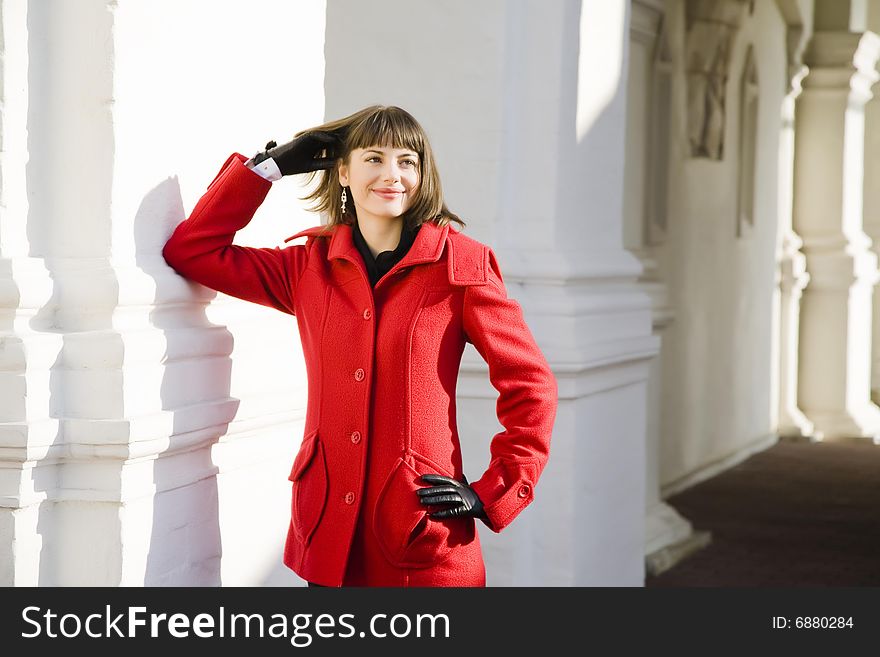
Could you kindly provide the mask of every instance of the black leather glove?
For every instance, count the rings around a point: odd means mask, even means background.
[[[430,517],[438,519],[454,517],[473,517],[487,519],[482,502],[476,493],[467,482],[466,478],[461,482],[449,477],[439,475],[427,474],[420,477],[421,481],[434,485],[416,490],[422,505],[443,505],[448,507],[428,514]]]
[[[255,165],[270,157],[275,161],[282,175],[290,175],[325,169],[333,167],[340,153],[342,142],[338,136],[329,132],[316,131],[306,133],[278,147],[275,141],[271,141],[266,144],[266,150],[255,155],[252,161]],[[320,157],[321,151],[326,151],[325,156]]]

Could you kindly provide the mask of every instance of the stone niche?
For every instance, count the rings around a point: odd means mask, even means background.
[[[688,136],[691,156],[721,160],[724,154],[725,99],[732,43],[746,11],[752,12],[754,0],[686,0],[686,64],[688,111]]]

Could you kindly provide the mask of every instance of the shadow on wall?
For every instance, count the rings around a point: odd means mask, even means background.
[[[211,457],[212,445],[225,433],[239,406],[239,400],[230,398],[233,336],[225,327],[213,325],[207,318],[206,308],[217,292],[178,276],[156,251],[157,233],[167,226],[175,227],[185,216],[179,184],[175,177],[164,180],[147,194],[139,206],[133,223],[137,266],[156,281],[155,307],[150,314],[150,324],[164,333],[166,347],[160,393],[162,413],[172,413],[173,421],[167,445],[158,455],[153,464],[152,524],[144,580],[145,586],[220,586],[222,553],[216,468]],[[171,232],[161,236],[159,243],[164,245]]]
[[[127,329],[125,339],[114,326],[114,314],[127,312],[127,292],[119,300],[119,283],[107,258],[96,259],[80,270],[45,260],[55,283],[51,300],[32,319],[32,329],[45,332],[64,331],[59,352],[49,374],[50,414],[59,427],[51,449],[58,459],[57,465],[35,468],[35,488],[47,498],[41,505],[37,530],[42,540],[39,569],[39,586],[140,584],[139,568],[143,568],[143,586],[220,586],[221,541],[216,473],[210,450],[237,412],[238,400],[230,398],[232,334],[208,321],[204,310],[215,292],[175,275],[153,245],[147,254],[139,246],[155,244],[162,226],[175,225],[185,215],[177,179],[168,178],[145,195],[135,217],[136,265],[156,282],[156,308],[150,313],[149,324],[162,331],[165,345],[161,386],[150,388],[150,373],[157,365],[154,353],[130,353],[139,336],[151,333],[150,327]],[[116,303],[95,297],[96,307],[78,308],[74,302],[99,276],[103,288],[110,281],[117,294]],[[139,395],[158,396],[161,410],[154,415],[125,407]],[[143,460],[151,464],[153,488],[139,482]],[[88,489],[74,482],[87,475]],[[167,415],[170,423],[152,421]],[[86,457],[75,455],[86,446]],[[140,427],[151,427],[142,436]]]

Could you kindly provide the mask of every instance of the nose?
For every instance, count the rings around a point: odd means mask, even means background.
[[[399,181],[400,177],[400,171],[398,163],[396,161],[390,160],[384,172],[384,181],[387,183],[391,183]]]

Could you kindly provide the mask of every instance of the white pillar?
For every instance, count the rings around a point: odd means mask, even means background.
[[[123,583],[122,560],[123,493],[129,440],[128,427],[121,417],[123,371],[115,365],[121,346],[120,334],[112,330],[113,316],[120,284],[108,262],[113,148],[113,6],[105,0],[66,3],[57,1],[29,4],[31,101],[29,174],[33,191],[26,225],[32,253],[43,258],[54,282],[53,296],[39,310],[32,324],[61,338],[61,348],[56,359],[46,365],[51,414],[59,429],[51,451],[38,465],[38,480],[49,482],[39,534],[46,538],[41,556],[40,583],[54,585],[117,585]]]
[[[511,287],[535,319],[532,324],[558,377],[560,404],[543,493],[522,532],[531,532],[531,541],[492,540],[490,548],[513,555],[512,562],[522,567],[508,581],[514,584],[640,586],[644,580],[647,389],[650,363],[658,351],[659,339],[652,334],[652,302],[638,282],[643,266],[623,245],[624,217],[629,1],[590,0],[563,4],[551,13],[544,3],[522,3],[510,10],[508,40],[513,55],[508,61],[505,112],[511,136],[504,141],[502,198],[496,235]],[[528,564],[514,555],[530,542],[533,546]]]
[[[870,87],[878,77],[875,68],[880,51],[880,38],[873,34],[825,28],[819,9],[836,10],[837,5],[817,5],[816,31],[803,59],[811,70],[803,82],[803,91],[797,100],[793,222],[795,231],[802,237],[810,280],[801,303],[799,386],[798,400],[801,409],[825,438],[868,437],[880,436],[880,411],[870,400],[871,329],[873,287],[877,279],[877,256],[870,249],[870,240],[863,230],[862,184],[864,172],[864,105],[871,96]]]
[[[802,63],[803,50],[810,35],[810,30],[804,27],[804,18],[792,3],[780,3],[787,25],[788,92],[783,100],[781,111],[782,125],[780,137],[779,179],[779,227],[777,240],[779,296],[779,407],[778,434],[784,438],[816,440],[822,437],[798,405],[798,363],[801,302],[803,291],[809,282],[805,256],[801,249],[804,240],[792,228],[793,194],[793,177],[795,162],[795,149],[796,99],[802,90],[801,83],[808,70]]]
[[[871,250],[880,257],[880,187],[877,183],[880,178],[880,100],[876,95],[865,105],[865,170],[863,190],[864,198],[864,230],[872,241]],[[875,286],[873,295],[872,326],[871,387],[871,399],[876,403],[880,402],[880,286]],[[867,29],[874,34],[880,34],[880,2],[873,0],[869,4],[867,19]]]
[[[0,586],[31,586],[46,582],[41,577],[41,569],[45,564],[45,543],[52,538],[46,527],[52,504],[46,502],[55,489],[53,461],[63,447],[59,443],[59,424],[50,411],[51,384],[49,370],[61,351],[61,336],[34,328],[37,312],[52,296],[52,283],[41,259],[31,257],[27,230],[29,169],[28,164],[28,75],[29,57],[28,2],[24,0],[1,0],[0,7],[0,41],[3,45],[0,67],[0,259]]]

